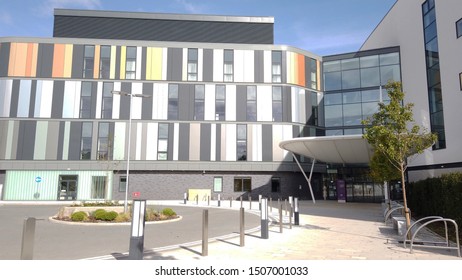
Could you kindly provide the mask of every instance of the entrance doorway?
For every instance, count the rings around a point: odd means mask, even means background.
[[[58,200],[76,200],[77,198],[78,182],[78,176],[76,175],[61,175],[60,174],[59,179]]]

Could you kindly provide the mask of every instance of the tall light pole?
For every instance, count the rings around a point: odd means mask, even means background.
[[[131,135],[132,113],[132,105],[133,97],[150,97],[149,95],[137,94],[133,93],[129,93],[121,91],[112,91],[113,94],[116,94],[124,96],[129,96],[130,98],[129,120],[128,137],[127,159],[126,174],[125,198],[124,203],[124,213],[128,213],[128,201],[129,181],[129,175],[130,161],[131,139]]]

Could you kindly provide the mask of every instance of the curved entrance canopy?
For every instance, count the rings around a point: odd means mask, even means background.
[[[293,153],[327,163],[348,164],[354,164],[369,163],[373,153],[372,146],[360,135],[351,135],[345,136],[340,136],[305,137],[303,137],[280,141],[279,146],[283,149]]]

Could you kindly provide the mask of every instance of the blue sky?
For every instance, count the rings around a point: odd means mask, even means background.
[[[0,0],[0,37],[10,36],[29,37],[52,37],[53,25],[53,8],[109,10],[139,12],[172,13],[205,14],[249,16],[274,16],[275,44],[294,46],[321,55],[325,55],[356,51],[370,34],[392,6],[396,0],[229,0],[83,0]]]

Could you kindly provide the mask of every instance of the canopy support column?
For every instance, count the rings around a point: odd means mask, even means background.
[[[308,183],[312,199],[314,205],[316,203],[315,200],[312,188],[311,181],[312,176],[314,168],[315,163],[315,159],[313,158],[310,174],[309,178],[308,178],[301,165],[294,153],[292,153],[292,155],[301,171]]]

